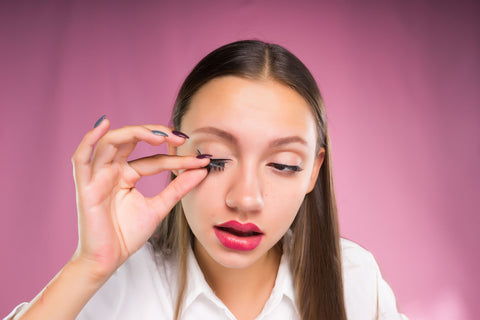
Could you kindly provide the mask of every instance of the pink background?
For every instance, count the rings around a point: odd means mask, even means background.
[[[2,207],[0,226],[0,316],[7,314],[16,304],[31,299],[58,271],[74,251],[77,236],[74,186],[70,158],[82,136],[102,114],[106,114],[115,128],[128,124],[167,123],[176,92],[187,73],[202,56],[220,45],[239,39],[256,38],[282,44],[304,61],[316,78],[326,102],[333,145],[333,157],[342,234],[368,248],[377,258],[384,276],[396,292],[399,309],[413,319],[472,319],[480,313],[478,300],[479,241],[476,229],[480,228],[480,87],[480,5],[463,1],[305,1],[172,1],[165,3],[150,1],[58,1],[1,1],[0,6],[0,200]],[[149,195],[161,189],[165,177],[147,179],[140,187]],[[142,146],[137,154],[159,151]]]

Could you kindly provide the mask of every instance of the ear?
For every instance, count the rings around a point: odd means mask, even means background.
[[[168,143],[167,142],[167,147],[168,155],[171,155],[176,156],[177,154],[177,147],[174,146]],[[178,176],[179,173],[178,170],[171,170],[172,173],[176,176]]]
[[[309,185],[307,191],[307,193],[311,192],[313,189],[316,183],[319,173],[320,170],[323,164],[325,156],[325,149],[321,148],[318,153],[314,161],[314,163],[312,171],[310,178]]]

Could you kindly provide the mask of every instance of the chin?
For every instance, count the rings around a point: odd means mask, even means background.
[[[237,269],[242,269],[247,268],[253,265],[261,259],[270,251],[271,247],[265,248],[265,246],[260,245],[253,250],[243,251],[230,249],[225,247],[220,243],[216,243],[212,248],[205,250],[211,259],[220,265],[226,268]]]
[[[223,252],[219,252],[214,255],[216,256],[211,256],[211,258],[221,265],[226,268],[239,269],[243,269],[248,267],[252,265],[261,258],[263,254],[259,252],[256,253],[251,251],[247,252],[243,251],[234,251],[227,249],[222,249]]]

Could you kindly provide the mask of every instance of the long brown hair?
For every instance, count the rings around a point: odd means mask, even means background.
[[[230,75],[253,79],[270,79],[288,86],[293,89],[307,101],[315,118],[318,136],[317,151],[321,148],[325,148],[325,158],[314,188],[305,198],[291,227],[293,235],[291,246],[290,262],[296,293],[297,306],[302,320],[326,319],[331,320],[345,320],[346,316],[344,304],[340,244],[336,203],[333,184],[331,164],[329,138],[324,107],[320,93],[314,78],[304,64],[290,52],[281,46],[254,40],[244,40],[225,45],[210,53],[198,63],[185,80],[178,94],[173,113],[173,127],[180,131],[183,117],[188,110],[192,98],[198,89],[214,78]],[[179,202],[169,215],[162,221],[154,235],[150,240],[157,250],[176,253],[180,268],[179,277],[179,289],[175,316],[179,318],[186,282],[186,256],[193,237]]]

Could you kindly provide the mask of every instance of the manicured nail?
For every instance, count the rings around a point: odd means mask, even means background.
[[[201,155],[197,155],[196,158],[199,159],[210,158],[213,156],[209,154],[199,154]]]
[[[189,139],[189,136],[179,131],[174,130],[173,132],[172,130],[172,134],[173,134],[182,138]]]
[[[95,122],[94,127],[94,128],[98,127],[101,123],[106,117],[106,115],[103,115],[102,117]]]
[[[165,137],[169,137],[167,136],[169,135],[164,132],[157,130],[151,130],[153,134]]]

